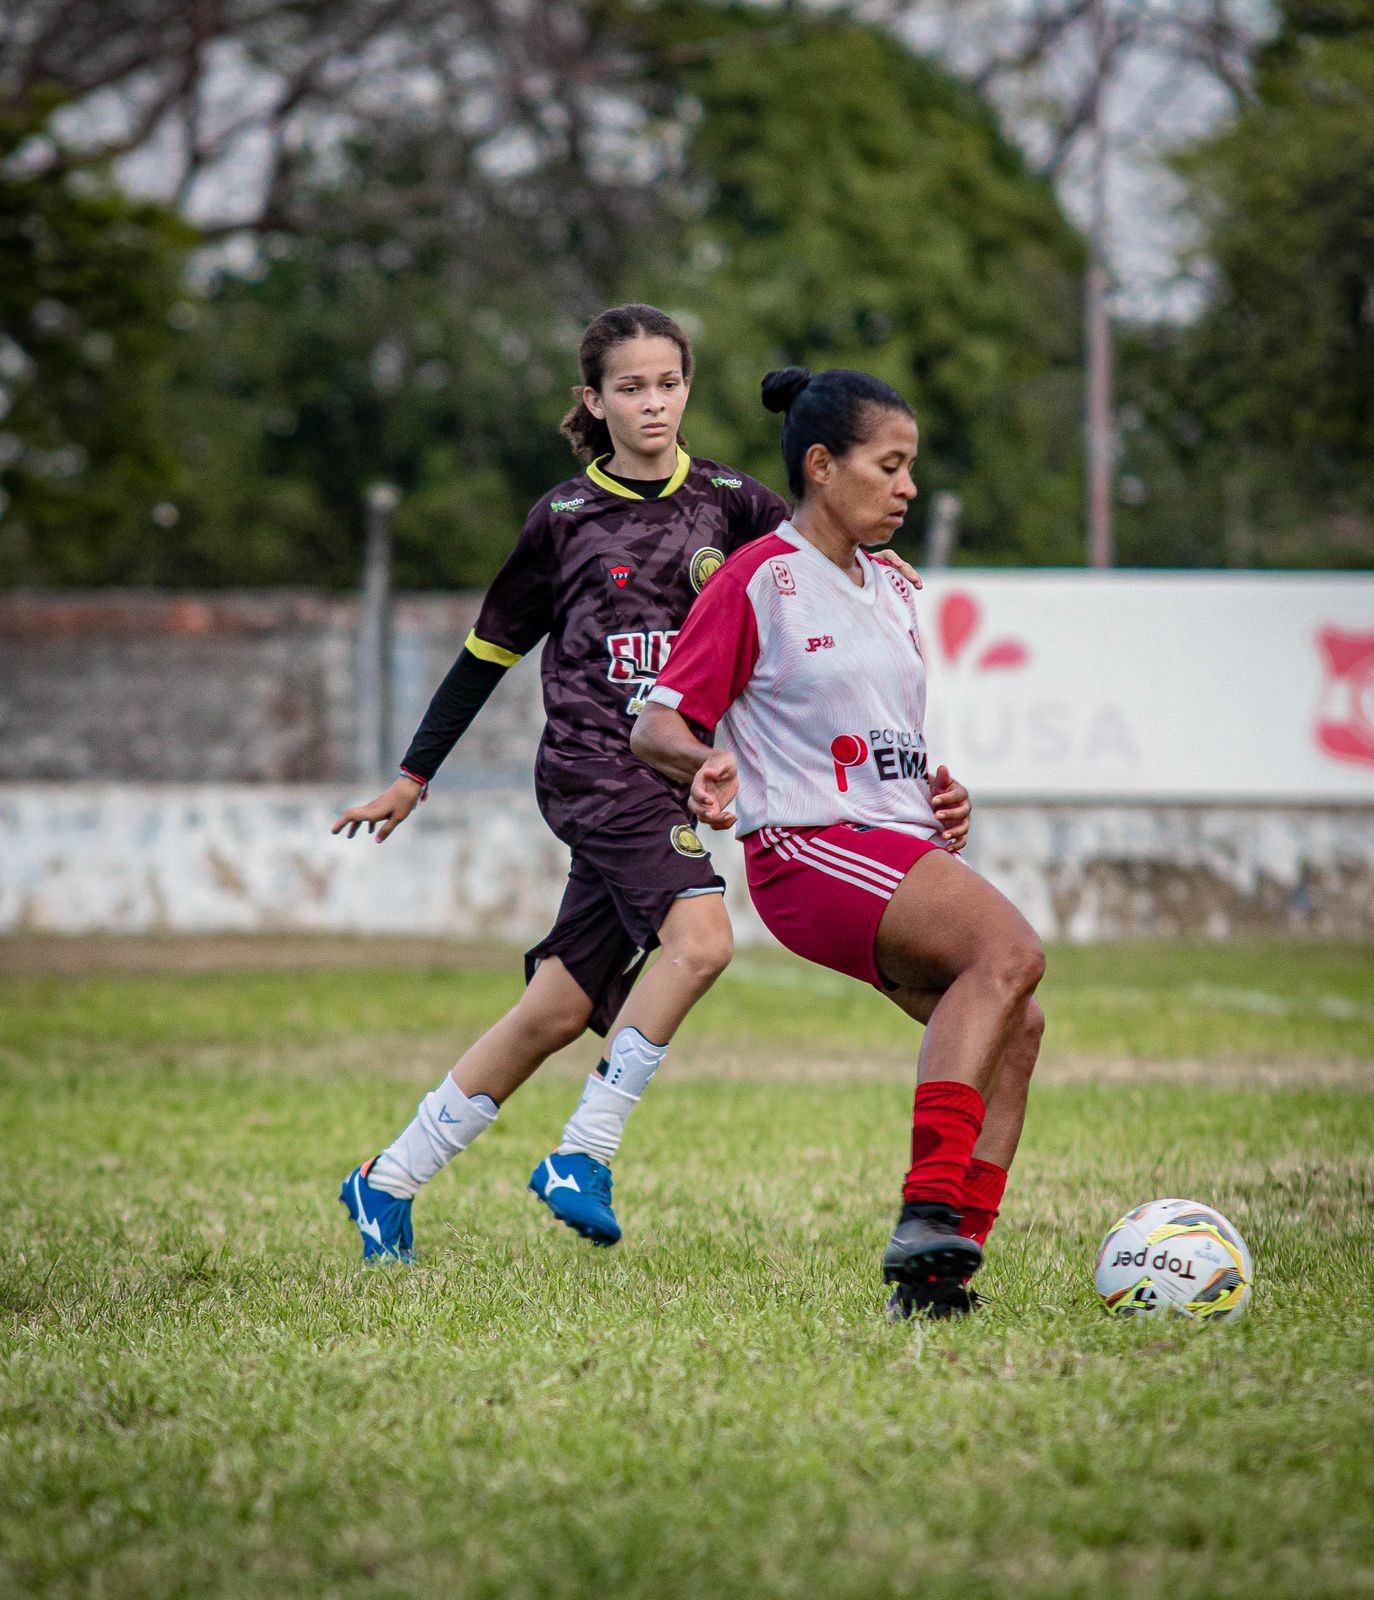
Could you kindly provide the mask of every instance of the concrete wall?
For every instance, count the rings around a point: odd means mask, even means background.
[[[375,773],[358,776],[356,693],[357,604],[348,597],[284,591],[186,595],[110,591],[92,594],[0,595],[0,930],[108,931],[306,929],[534,938],[549,925],[561,892],[566,853],[547,833],[533,804],[529,772],[542,721],[537,657],[515,668],[441,774],[438,791],[387,846],[331,839],[327,827],[341,807],[374,792]],[[1291,806],[990,803],[983,792],[970,859],[1012,897],[1044,934],[1083,939],[1120,935],[1224,934],[1265,930],[1334,935],[1374,934],[1374,805]],[[398,755],[477,614],[478,594],[401,596],[394,607],[391,744]],[[748,905],[736,846],[718,845],[742,940],[762,936]]]
[[[407,932],[534,940],[553,920],[566,870],[566,853],[542,826],[527,783],[460,794],[435,794],[387,844],[330,837],[329,824],[356,792],[347,786],[0,785],[0,931],[127,932],[295,929],[378,933]],[[978,807],[971,860],[1021,907],[1044,935],[1076,939],[1287,931],[1297,935],[1374,936],[1374,810],[1362,809],[996,805]],[[730,901],[742,944],[765,937],[748,904],[737,846],[730,839],[707,841],[732,887]]]
[[[359,608],[352,598],[297,591],[173,595],[133,590],[92,593],[0,595],[0,779],[271,783],[349,780],[358,771],[356,653]],[[476,617],[480,594],[400,596],[393,623],[391,746],[398,757]],[[448,788],[509,782],[529,771],[542,722],[537,658],[512,671],[440,780]]]

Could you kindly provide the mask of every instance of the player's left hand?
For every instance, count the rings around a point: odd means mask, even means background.
[[[894,568],[918,590],[923,589],[923,582],[918,572],[891,548],[871,554],[871,559]]]
[[[970,826],[971,802],[967,789],[953,778],[946,766],[942,765],[937,769],[931,782],[932,809],[941,828],[945,849],[951,853],[960,853],[966,844]]]

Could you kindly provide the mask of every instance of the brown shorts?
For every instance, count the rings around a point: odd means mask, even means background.
[[[724,892],[724,881],[713,869],[711,858],[697,836],[690,816],[666,794],[602,825],[574,847],[570,873],[556,922],[549,934],[526,954],[527,983],[542,960],[556,955],[594,1004],[590,1027],[604,1037],[658,941],[658,930],[675,900],[694,893]]]

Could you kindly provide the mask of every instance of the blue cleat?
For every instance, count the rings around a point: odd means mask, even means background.
[[[555,1152],[540,1162],[531,1175],[528,1187],[560,1221],[596,1245],[606,1247],[614,1245],[623,1235],[611,1205],[612,1177],[609,1167],[584,1153],[562,1154]]]
[[[366,1176],[373,1163],[374,1157],[354,1169],[343,1182],[338,1196],[362,1236],[364,1261],[379,1260],[411,1261],[414,1255],[410,1199],[398,1199],[370,1185]]]

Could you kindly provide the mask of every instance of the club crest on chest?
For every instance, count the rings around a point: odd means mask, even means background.
[[[608,575],[612,583],[618,588],[624,589],[632,576],[632,568],[627,562],[618,561],[611,564],[608,568]]]

